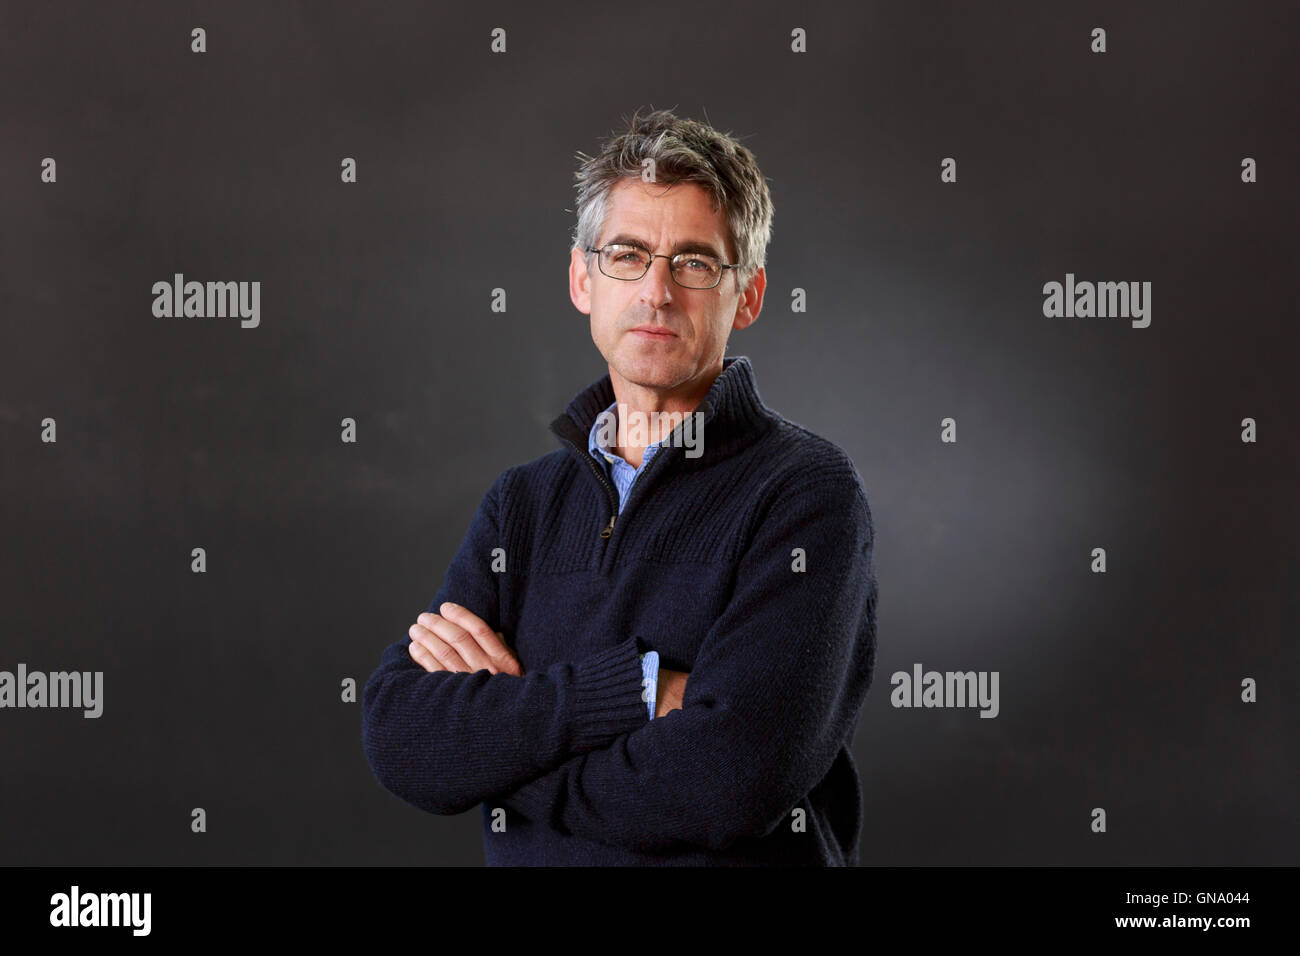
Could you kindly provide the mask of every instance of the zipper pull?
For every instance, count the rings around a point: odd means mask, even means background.
[[[615,514],[610,517],[608,525],[600,532],[600,536],[604,539],[608,539],[611,535],[612,531],[617,515]]]

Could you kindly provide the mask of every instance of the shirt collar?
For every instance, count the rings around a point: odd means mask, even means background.
[[[679,455],[678,467],[685,469],[702,468],[738,452],[755,441],[781,421],[780,415],[765,405],[758,393],[751,364],[746,356],[728,356],[723,359],[723,369],[695,411],[702,412],[707,439],[703,441],[703,454],[695,459]],[[616,401],[610,376],[606,375],[579,392],[550,424],[551,431],[572,446],[572,451],[580,455],[584,437],[589,438],[600,411]]]
[[[615,459],[621,457],[611,452],[605,452],[598,443],[597,436],[600,427],[602,416],[607,413],[616,414],[617,400],[608,406],[601,415],[597,416],[589,432],[588,439],[588,448],[590,453],[598,458]],[[652,443],[645,448],[642,461],[643,465],[651,459],[662,443],[662,439],[658,442]]]

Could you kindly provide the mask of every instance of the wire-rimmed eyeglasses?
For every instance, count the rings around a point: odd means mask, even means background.
[[[598,254],[598,263],[601,273],[612,278],[628,281],[640,280],[648,271],[654,258],[669,258],[670,273],[677,284],[685,288],[697,290],[712,289],[719,284],[726,270],[740,268],[741,264],[728,264],[711,255],[695,252],[683,252],[672,256],[652,253],[642,247],[629,244],[614,243],[598,248],[587,248],[585,252]]]

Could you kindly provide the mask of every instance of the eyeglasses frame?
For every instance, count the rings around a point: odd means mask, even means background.
[[[627,278],[610,275],[604,272],[600,257],[598,257],[598,267],[601,274],[619,281],[639,281],[647,275],[654,262],[654,258],[666,258],[670,260],[669,267],[670,274],[675,284],[692,291],[707,291],[718,287],[725,275],[726,270],[741,268],[744,263],[729,264],[720,262],[721,271],[716,282],[708,287],[699,287],[687,286],[680,282],[672,268],[672,260],[678,256],[705,255],[705,253],[680,252],[674,255],[660,254],[653,253],[643,247],[625,243],[608,243],[603,247],[584,249],[588,253],[600,253],[614,245],[626,245],[632,248],[640,249],[649,255],[650,259],[643,274],[635,278]]]

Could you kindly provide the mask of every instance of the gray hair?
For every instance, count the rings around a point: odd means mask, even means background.
[[[594,246],[605,224],[609,207],[609,194],[614,185],[627,178],[641,179],[643,160],[653,159],[656,182],[668,184],[685,181],[697,183],[711,195],[714,213],[724,207],[729,238],[742,267],[735,270],[738,290],[744,290],[764,263],[772,229],[773,207],[767,184],[751,151],[731,136],[695,120],[678,117],[668,110],[651,111],[642,118],[637,110],[623,133],[605,142],[596,158],[577,152],[582,164],[575,176],[577,195],[577,224],[573,236],[574,247],[584,251]]]

